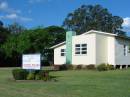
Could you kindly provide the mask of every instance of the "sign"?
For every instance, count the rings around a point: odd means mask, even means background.
[[[22,68],[25,69],[38,70],[41,68],[41,55],[39,54],[23,54],[22,59]]]

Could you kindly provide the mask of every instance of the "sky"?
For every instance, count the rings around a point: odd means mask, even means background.
[[[93,5],[98,4],[102,5],[103,7],[108,9],[110,13],[111,13],[115,16],[119,16],[123,18],[124,22],[122,25],[124,29],[123,30],[127,32],[130,36],[130,0],[0,0],[0,20],[6,25],[14,23],[12,22],[17,22],[28,28],[31,28],[39,26],[43,26],[45,27],[54,25],[59,26],[61,26],[68,13],[72,12],[79,7],[84,4],[89,5],[89,4]]]

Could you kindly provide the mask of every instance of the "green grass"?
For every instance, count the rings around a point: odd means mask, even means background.
[[[130,69],[126,70],[119,70],[102,72],[94,71],[81,70],[77,71],[64,71],[52,72],[51,75],[59,76],[58,77],[58,82],[18,82],[10,81],[9,78],[12,78],[11,71],[13,69],[9,68],[1,68],[0,71],[0,97],[130,97]]]

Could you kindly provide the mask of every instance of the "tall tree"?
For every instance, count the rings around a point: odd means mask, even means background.
[[[122,26],[121,26],[123,22],[123,19],[122,18],[118,16],[114,16],[105,8],[104,8],[100,5],[82,5],[81,7],[77,9],[73,12],[68,14],[68,15],[65,19],[63,23],[63,27],[67,29],[68,30],[74,30],[80,34],[89,30],[98,30],[107,32],[111,33],[115,33],[120,34],[120,31],[118,30],[122,29]],[[122,33],[121,34],[121,35],[125,35],[125,32],[124,32]]]
[[[15,34],[16,35],[25,31],[27,29],[25,27],[16,22],[12,23],[14,24],[7,25],[9,26],[7,27],[8,29],[11,33],[11,34]]]
[[[0,27],[3,27],[3,23],[4,22],[0,21]]]
[[[64,28],[57,26],[48,26],[50,27],[46,27],[45,29],[53,39],[53,42],[52,40],[51,45],[54,45],[59,43],[63,41],[65,41],[65,34],[66,30]]]
[[[5,55],[8,60],[10,59],[9,63],[10,61],[10,64],[12,59],[12,65],[13,63],[13,62],[17,63],[19,63],[15,61],[19,61],[21,59],[21,55],[24,53],[41,53],[45,63],[46,60],[46,62],[50,61],[51,63],[52,59],[51,59],[53,55],[53,54],[52,50],[48,49],[51,48],[49,47],[64,40],[65,36],[65,30],[63,28],[55,26],[49,26],[51,27],[43,28],[40,27],[28,30],[25,30],[24,32],[17,35],[11,34],[9,38],[7,39],[5,43],[0,46],[2,48],[0,48]]]
[[[6,41],[8,38],[10,33],[9,32],[4,26],[3,22],[1,20],[0,22],[0,46],[1,48],[1,44],[2,46]],[[4,53],[0,48],[0,67],[2,64],[3,66],[5,54]]]
[[[0,21],[0,44],[3,44],[6,40],[8,36],[10,33],[7,28],[6,29],[3,25],[3,23],[4,22]]]

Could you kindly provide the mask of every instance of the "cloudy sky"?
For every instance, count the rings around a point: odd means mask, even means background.
[[[125,31],[130,32],[130,10],[129,12],[130,6],[130,0],[0,0],[0,20],[2,20],[6,25],[15,22],[21,23],[23,25],[30,28],[30,27],[41,26],[60,25],[58,26],[62,25],[63,22],[68,13],[72,12],[75,9],[79,7],[83,4],[101,4],[103,7],[108,8],[109,11],[114,15],[121,16],[124,20],[123,26]]]

